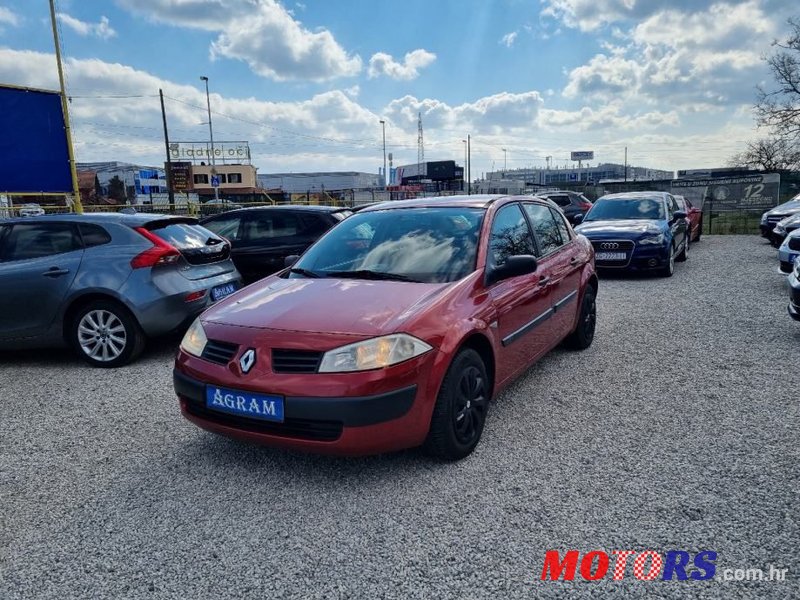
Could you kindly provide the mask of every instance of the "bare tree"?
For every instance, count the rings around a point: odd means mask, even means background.
[[[780,137],[762,139],[748,143],[745,151],[730,157],[728,164],[733,167],[749,167],[767,171],[786,170],[793,170],[800,169],[800,148],[792,142]]]
[[[766,59],[775,83],[771,88],[757,87],[757,101],[754,107],[757,124],[761,127],[768,128],[774,136],[796,146],[800,140],[800,18],[790,18],[788,22],[791,30],[785,42],[774,41],[774,46],[779,49]]]

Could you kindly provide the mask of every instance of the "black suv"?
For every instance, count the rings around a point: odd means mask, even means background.
[[[592,207],[592,203],[586,197],[579,193],[571,191],[550,191],[546,192],[541,192],[534,194],[538,197],[545,198],[555,203],[560,208],[567,218],[571,225],[575,225],[574,218],[577,214],[586,214]]]
[[[349,208],[308,205],[276,205],[264,207],[238,209],[211,216],[200,221],[203,226],[230,241],[232,259],[245,282],[250,283],[283,269],[286,256],[302,254],[307,248],[332,227],[352,213]]]

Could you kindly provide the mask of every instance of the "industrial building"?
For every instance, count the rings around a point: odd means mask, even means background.
[[[384,179],[381,175],[370,173],[351,171],[334,172],[280,173],[258,175],[258,184],[265,190],[279,190],[285,193],[290,194],[361,189],[382,189],[384,185]]]
[[[579,166],[560,168],[524,168],[490,172],[486,174],[485,181],[507,180],[523,182],[526,186],[556,186],[560,184],[578,184],[582,183],[595,184],[610,181],[626,181],[671,180],[674,176],[674,172],[670,171],[612,163],[602,163],[595,166]]]

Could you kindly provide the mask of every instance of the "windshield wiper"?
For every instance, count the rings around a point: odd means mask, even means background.
[[[404,275],[386,272],[374,271],[375,270],[361,269],[363,270],[325,272],[327,277],[336,277],[373,280],[382,280],[399,281],[421,283],[421,281]]]
[[[299,274],[309,278],[320,278],[324,276],[313,271],[301,268],[293,267],[290,270],[291,273]]]

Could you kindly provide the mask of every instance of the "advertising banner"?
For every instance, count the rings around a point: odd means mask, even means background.
[[[594,159],[594,151],[572,151],[571,154],[571,161],[585,161]]]
[[[696,207],[702,209],[705,202],[712,201],[714,210],[767,209],[778,205],[780,186],[780,174],[774,173],[766,174],[752,174],[728,177],[715,177],[704,179],[680,179],[671,181],[671,193],[685,197]]]
[[[72,182],[61,97],[57,92],[0,86],[0,176],[0,193],[72,193]]]
[[[170,142],[169,149],[171,160],[198,162],[210,162],[212,154],[210,142]],[[250,151],[248,141],[215,141],[213,151],[214,160],[224,163],[249,163],[250,157]]]

